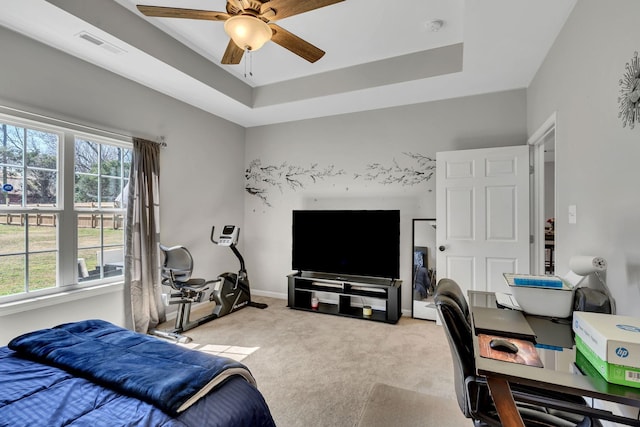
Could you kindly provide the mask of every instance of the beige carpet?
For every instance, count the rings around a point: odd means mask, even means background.
[[[179,346],[203,352],[209,354],[215,355],[232,359],[239,362],[243,361],[247,357],[259,349],[259,347],[246,347],[217,344],[201,344],[190,342],[192,343],[175,343]]]
[[[418,320],[403,316],[396,325],[289,309],[285,300],[262,297],[255,297],[256,301],[270,304],[265,310],[248,307],[186,332],[195,344],[234,346],[259,349],[242,360],[256,378],[258,385],[268,404],[278,427],[355,427],[369,401],[374,384],[378,383],[431,396],[433,402],[449,401],[449,406],[456,405],[451,356],[443,329],[432,321]],[[460,418],[459,410],[445,413],[439,421]],[[385,411],[393,411],[399,405],[382,402]],[[203,308],[196,311],[193,318],[206,314]],[[417,415],[415,420],[425,426],[423,415]],[[468,420],[458,425],[472,426],[472,422]],[[433,412],[444,405],[436,404]],[[403,418],[408,421],[414,417],[408,415]],[[392,422],[389,427],[402,426]],[[431,424],[438,427],[447,424]]]
[[[359,422],[358,427],[387,427],[391,426],[400,427],[450,427],[469,426],[472,422],[463,416],[455,400],[408,390],[380,383],[375,383],[371,390]]]

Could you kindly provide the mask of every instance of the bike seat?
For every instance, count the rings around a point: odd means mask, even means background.
[[[206,279],[190,279],[185,282],[174,282],[174,287],[177,289],[188,289],[196,291],[201,291],[207,284]]]

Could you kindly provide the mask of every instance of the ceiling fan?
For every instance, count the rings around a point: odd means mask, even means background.
[[[231,37],[222,59],[222,64],[239,64],[245,51],[255,51],[268,41],[271,40],[295,54],[312,63],[320,59],[325,52],[272,22],[302,13],[344,1],[345,0],[227,0],[226,12],[143,5],[137,5],[138,10],[146,16],[155,17],[198,19],[202,20],[223,21],[225,26],[225,32]]]

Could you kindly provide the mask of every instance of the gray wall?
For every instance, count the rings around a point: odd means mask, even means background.
[[[168,245],[183,244],[191,250],[195,260],[195,275],[214,279],[222,271],[235,270],[237,262],[231,253],[210,243],[209,236],[211,224],[235,223],[242,227],[243,207],[244,128],[206,113],[106,71],[0,27],[0,49],[4,58],[0,73],[0,104],[124,134],[153,139],[164,136],[169,146],[161,151],[161,240]],[[0,317],[0,345],[19,333],[68,321],[91,317],[100,317],[122,324],[124,319],[122,291],[74,302]]]
[[[401,307],[410,313],[411,303],[411,230],[413,218],[435,218],[435,177],[417,185],[385,184],[381,181],[386,175],[377,180],[367,180],[360,175],[365,174],[369,165],[378,164],[385,168],[409,168],[418,166],[404,153],[418,153],[433,158],[440,151],[526,144],[525,90],[512,91],[357,113],[246,129],[246,167],[257,158],[263,167],[272,167],[282,171],[291,166],[309,168],[316,163],[319,170],[329,166],[345,173],[316,180],[299,176],[302,185],[293,188],[281,179],[280,186],[265,186],[270,207],[255,195],[246,194],[245,224],[246,260],[255,287],[275,296],[285,297],[287,286],[286,275],[291,273],[291,211],[295,209],[401,209],[401,245],[400,274],[404,284]],[[339,238],[349,239],[348,230],[342,230]]]
[[[532,134],[552,113],[557,112],[556,147],[556,186],[557,190],[556,249],[556,272],[561,275],[568,271],[569,258],[574,255],[595,255],[605,257],[608,262],[606,281],[616,301],[619,313],[639,317],[640,313],[640,201],[638,186],[640,182],[640,123],[635,129],[623,128],[618,112],[619,81],[625,72],[625,65],[640,48],[640,26],[636,23],[640,12],[640,2],[633,0],[618,0],[611,2],[592,0],[579,0],[547,57],[527,91],[527,133]],[[577,205],[577,224],[568,224],[568,205]]]

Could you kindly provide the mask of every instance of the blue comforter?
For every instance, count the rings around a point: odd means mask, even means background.
[[[265,401],[253,384],[253,378],[244,366],[234,361],[186,349],[155,338],[135,333],[103,321],[93,320],[64,325],[23,335],[11,341],[9,348],[0,348],[0,425],[21,426],[33,425],[150,426],[275,426]]]

